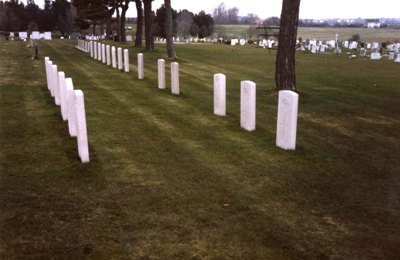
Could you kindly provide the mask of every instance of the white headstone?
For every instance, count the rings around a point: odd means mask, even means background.
[[[98,46],[97,53],[97,57],[98,59],[96,60],[101,61],[102,59],[101,44],[99,43],[97,43],[97,48]]]
[[[97,46],[97,42],[93,42],[94,53],[93,57],[96,61],[97,59],[97,50],[98,50]]]
[[[132,35],[126,35],[126,41],[128,42],[132,42],[133,40]]]
[[[370,56],[371,60],[380,60],[382,58],[380,53],[371,53],[371,58]]]
[[[245,45],[246,41],[245,39],[240,39],[240,43],[239,41],[240,45],[244,46],[242,45]]]
[[[89,150],[87,132],[86,122],[86,118],[84,102],[84,96],[82,91],[80,90],[76,90],[74,91],[75,99],[75,108],[76,118],[77,136],[78,152],[82,163],[86,163],[89,162]]]
[[[27,32],[19,32],[19,37],[22,41],[23,40],[28,38],[28,36]]]
[[[218,73],[219,74],[214,74],[214,113],[215,115],[224,116],[226,115],[226,77],[224,74]]]
[[[116,54],[116,50],[114,46],[112,46],[111,51],[112,62],[112,66],[113,68],[117,68]]]
[[[43,37],[45,40],[52,40],[52,33],[50,32],[44,32]]]
[[[106,57],[105,48],[105,44],[103,44],[101,45],[102,51],[102,63],[106,63]]]
[[[75,105],[75,98],[73,85],[72,78],[67,78],[65,79],[66,85],[67,101],[68,109],[67,108],[68,116],[68,123],[69,133],[71,137],[73,137],[77,136],[76,116]]]
[[[58,82],[58,74],[57,65],[52,65],[52,76],[53,80],[52,89],[52,96],[54,96],[56,105],[60,105],[59,89]]]
[[[47,86],[50,91],[51,87],[51,77],[50,70],[49,68],[51,67],[51,63],[52,63],[49,58],[50,57],[46,57],[44,58],[45,62],[45,69],[47,82]]]
[[[160,89],[164,89],[166,88],[165,83],[165,60],[163,59],[158,59],[158,88]]]
[[[61,114],[64,121],[66,121],[68,118],[68,109],[67,92],[65,80],[65,76],[64,72],[58,72],[59,85],[60,93],[60,97],[61,103],[60,101],[61,107]]]
[[[142,53],[138,53],[137,55],[138,65],[138,77],[140,80],[144,79],[144,70],[143,66],[144,64],[143,59],[143,55]]]
[[[256,128],[256,85],[254,82],[250,81],[241,81],[241,85],[240,116],[240,123],[241,127],[248,131],[254,131]]]
[[[129,53],[128,49],[125,49],[124,52],[124,68],[125,72],[129,72]]]
[[[123,62],[122,58],[123,60],[122,52],[122,48],[119,47],[117,50],[118,56],[117,54],[118,58],[118,69],[121,70],[123,69]]]
[[[394,60],[394,57],[395,53],[393,52],[389,52],[389,60]]]
[[[171,93],[175,95],[179,95],[180,91],[179,80],[179,63],[175,62],[172,62],[171,65]]]
[[[316,52],[317,54],[317,46],[315,45],[311,45],[311,52],[315,54]]]
[[[360,48],[360,56],[366,56],[366,49],[364,48]]]
[[[94,56],[93,47],[93,43],[94,42],[90,41],[89,46],[90,57],[93,58]]]
[[[287,150],[295,150],[296,142],[297,123],[298,107],[298,94],[292,91],[287,90],[279,91],[278,112],[277,124],[276,145],[281,148]]]
[[[237,39],[231,39],[231,45],[233,46],[237,44],[238,44],[239,40]]]
[[[325,52],[326,45],[321,45],[320,48],[320,52],[323,53]]]
[[[107,45],[106,48],[106,57],[108,67],[110,64],[111,66],[111,54],[110,45]]]
[[[38,31],[32,31],[31,38],[31,39],[35,40],[39,40],[40,38],[40,32]]]

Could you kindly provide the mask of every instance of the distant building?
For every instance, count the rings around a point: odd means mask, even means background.
[[[371,28],[380,28],[381,24],[379,19],[365,19],[364,26],[364,27]]]

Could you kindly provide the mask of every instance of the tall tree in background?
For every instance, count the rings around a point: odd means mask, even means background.
[[[154,50],[154,41],[152,28],[153,24],[152,2],[154,0],[143,0],[144,6],[145,29],[145,36],[146,46],[146,50]]]
[[[122,8],[121,14],[119,26],[120,26],[120,42],[126,42],[126,34],[125,30],[126,18],[126,13],[129,7],[130,0],[122,0],[121,3],[121,10]]]
[[[165,22],[166,41],[167,47],[167,53],[169,58],[175,58],[176,56],[172,35],[173,33],[172,29],[173,27],[172,14],[171,1],[169,0],[164,0],[165,8],[166,9]]]
[[[283,0],[282,4],[282,8],[280,24],[280,31],[278,41],[279,42],[276,62],[275,81],[277,90],[289,90],[296,91],[295,57],[296,46],[297,30],[299,18],[299,14],[300,0]]]
[[[141,47],[142,45],[143,24],[143,18],[144,20],[143,13],[142,0],[135,0],[136,7],[137,13],[137,26],[136,31],[135,46]]]

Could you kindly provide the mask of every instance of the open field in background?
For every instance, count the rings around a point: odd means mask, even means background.
[[[339,35],[339,40],[347,40],[351,38],[354,34],[359,34],[361,41],[372,41],[381,42],[386,41],[395,42],[400,42],[400,29],[379,29],[357,28],[324,28],[302,27],[298,27],[298,37],[302,37],[304,39],[315,39],[324,41],[329,40],[335,40],[335,34],[338,33]],[[242,38],[248,35],[247,31],[249,27],[248,25],[216,25],[217,31],[222,29],[217,29],[222,27],[227,36],[233,38],[237,37]]]
[[[136,53],[144,51],[131,43],[123,46],[129,48],[132,72],[127,74],[90,59],[88,55],[75,49],[76,41],[38,41],[41,60],[31,60],[33,50],[25,47],[23,42],[0,42],[0,177],[0,258],[129,259],[397,259],[400,255],[400,111],[399,64],[387,60],[349,59],[344,55],[338,57],[328,53],[316,55],[306,53],[297,55],[297,76],[300,95],[297,151],[288,152],[275,147],[277,94],[274,90],[274,65],[276,52],[254,47],[200,44],[176,46],[181,74],[181,96],[170,96],[170,88],[163,92],[157,89],[157,58],[165,58],[169,67],[164,45],[156,45],[157,51],[145,53],[145,80],[137,81]],[[55,106],[46,86],[43,56],[48,56],[67,76],[73,78],[74,87],[84,91],[91,161],[84,165],[79,162],[75,139],[69,137],[67,123],[62,121],[59,108]],[[250,133],[239,127],[239,86],[241,80],[251,80],[257,83],[257,131]],[[213,115],[212,75],[219,72],[227,75],[227,116],[223,118]]]

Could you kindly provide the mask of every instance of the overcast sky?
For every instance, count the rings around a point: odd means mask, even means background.
[[[323,18],[400,18],[400,0],[311,0],[301,0],[300,18],[312,18],[316,19]],[[211,13],[213,9],[219,5],[223,1],[227,7],[239,7],[239,15],[244,16],[250,13],[255,13],[261,18],[267,18],[273,16],[280,16],[282,0],[227,0],[221,1],[217,0],[171,0],[172,7],[177,10],[184,9],[197,13],[202,10]],[[128,11],[129,17],[136,17],[135,5],[132,2]],[[155,0],[153,3],[154,10],[160,7],[164,0]],[[36,0],[35,3],[42,7],[43,5],[43,0]],[[26,2],[26,0],[21,1]]]

